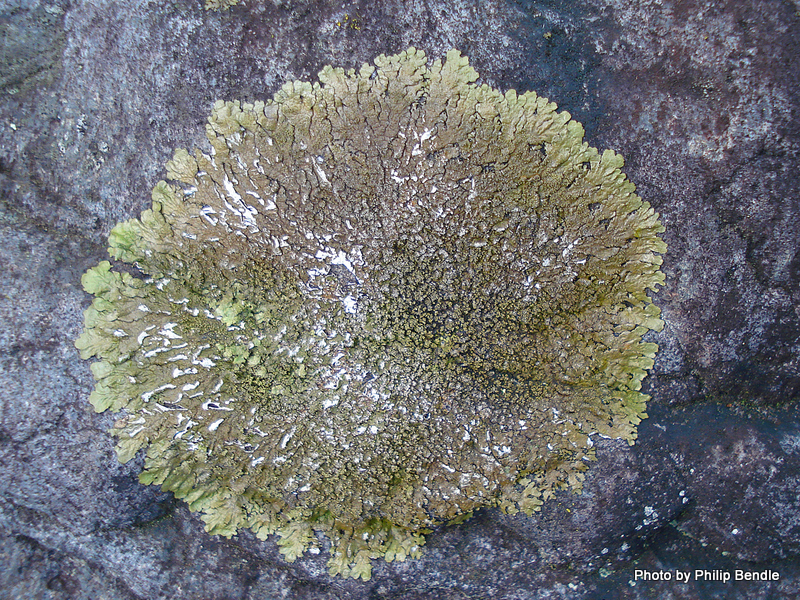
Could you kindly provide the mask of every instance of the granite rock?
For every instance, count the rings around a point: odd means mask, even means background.
[[[554,2],[391,2],[380,4],[249,0],[222,12],[205,12],[200,0],[110,2],[0,1],[0,231],[0,323],[0,598],[453,598],[794,598],[800,596],[800,499],[800,425],[796,403],[800,387],[800,184],[795,168],[799,157],[800,4],[781,0],[709,2],[700,0]],[[438,56],[459,47],[490,86],[537,90],[584,123],[589,144],[621,153],[638,192],[661,213],[669,249],[663,268],[668,284],[656,297],[667,327],[650,338],[662,347],[643,391],[653,395],[636,444],[602,443],[581,495],[561,494],[533,517],[509,516],[487,509],[462,525],[435,530],[421,559],[375,566],[369,583],[331,579],[319,555],[285,564],[273,545],[245,531],[230,540],[209,535],[181,502],[136,480],[141,463],[118,464],[109,434],[114,417],[94,414],[86,400],[94,381],[73,345],[90,298],[80,288],[80,274],[105,257],[105,241],[112,226],[141,212],[175,147],[203,147],[203,124],[214,99],[268,99],[285,80],[313,78],[325,63],[352,67],[412,45]],[[636,579],[636,572],[709,571],[687,583]],[[779,573],[779,581],[726,583],[712,576],[737,571]]]

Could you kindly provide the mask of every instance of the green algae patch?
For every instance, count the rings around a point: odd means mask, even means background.
[[[97,411],[123,411],[113,431],[122,462],[146,449],[142,483],[162,485],[201,514],[209,532],[229,536],[246,527],[262,538],[276,533],[282,554],[291,562],[311,548],[330,547],[330,573],[369,579],[373,559],[400,560],[418,556],[432,526],[464,522],[476,509],[489,506],[531,514],[559,488],[580,490],[597,435],[633,441],[648,398],[638,390],[658,348],[641,336],[664,325],[648,293],[665,281],[659,269],[665,249],[657,215],[621,172],[622,158],[608,149],[601,154],[583,142],[583,127],[536,93],[502,92],[474,83],[479,76],[456,50],[434,62],[413,48],[353,71],[325,67],[317,83],[289,82],[267,103],[216,102],[207,126],[211,152],[179,150],[166,166],[170,182],[155,185],[152,208],[114,228],[109,239],[111,257],[136,265],[146,278],[136,278],[103,262],[84,275],[84,288],[95,297],[77,345],[83,358],[99,358],[91,367],[97,381],[90,400]]]

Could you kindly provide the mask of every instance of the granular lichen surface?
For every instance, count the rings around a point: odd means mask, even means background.
[[[103,262],[86,273],[83,284],[95,297],[77,345],[84,358],[92,357],[96,386],[90,399],[97,411],[121,411],[114,432],[121,462],[147,449],[141,482],[159,484],[200,512],[209,532],[228,536],[248,527],[263,539],[275,532],[284,557],[292,561],[310,548],[329,549],[331,574],[369,578],[372,559],[400,560],[419,554],[430,527],[462,520],[485,505],[530,513],[559,488],[579,489],[597,435],[633,441],[648,398],[638,390],[658,348],[641,337],[663,325],[648,293],[663,282],[659,218],[620,171],[622,157],[608,150],[600,154],[583,141],[583,127],[536,93],[501,92],[475,82],[479,76],[455,50],[433,63],[414,48],[353,71],[325,67],[317,83],[289,82],[267,103],[216,102],[207,127],[210,152],[178,150],[167,166],[169,180],[154,187],[152,209],[113,228],[109,239],[112,258],[137,266],[141,278]]]

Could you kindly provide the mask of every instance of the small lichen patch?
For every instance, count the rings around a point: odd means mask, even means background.
[[[77,345],[83,358],[98,357],[92,367],[97,383],[90,399],[96,410],[124,411],[114,430],[120,461],[147,449],[142,482],[162,485],[200,512],[209,532],[228,536],[249,527],[261,538],[277,533],[282,554],[291,562],[327,537],[331,544],[330,573],[368,579],[373,559],[400,560],[419,555],[430,527],[466,520],[477,508],[489,506],[531,514],[559,488],[580,490],[597,435],[633,441],[648,398],[638,390],[658,348],[641,337],[663,325],[648,292],[663,282],[659,218],[620,171],[623,158],[608,150],[601,154],[583,142],[583,127],[536,93],[501,92],[474,83],[479,76],[456,50],[432,63],[414,48],[350,72],[326,66],[317,83],[289,82],[267,103],[216,102],[207,126],[210,152],[178,150],[166,167],[170,180],[154,186],[152,208],[112,229],[110,256],[135,265],[147,276],[140,280],[103,262],[83,275],[84,288],[95,297]]]
[[[224,11],[229,9],[239,3],[239,0],[205,0],[204,6],[205,10]]]

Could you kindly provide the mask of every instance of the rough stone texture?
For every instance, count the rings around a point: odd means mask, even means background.
[[[535,598],[795,598],[800,596],[800,500],[800,426],[796,402],[800,387],[800,210],[796,166],[799,156],[800,3],[779,0],[713,1],[468,2],[344,3],[251,0],[226,12],[204,12],[201,0],[166,2],[32,2],[0,2],[0,255],[0,528],[0,598]],[[488,509],[463,525],[434,532],[421,560],[376,565],[369,583],[330,579],[320,556],[285,564],[274,545],[245,532],[230,540],[209,536],[182,503],[135,480],[141,464],[118,465],[107,432],[114,418],[93,413],[86,400],[94,382],[73,346],[89,299],[80,288],[80,273],[105,257],[105,241],[111,226],[142,211],[174,148],[203,145],[203,124],[214,99],[266,99],[287,79],[310,79],[325,64],[354,66],[411,44],[436,57],[457,46],[490,85],[537,90],[584,123],[590,144],[620,152],[638,192],[661,212],[670,248],[663,267],[668,285],[658,297],[667,328],[653,338],[662,348],[644,388],[654,396],[634,447],[603,443],[580,496],[560,495],[533,518],[509,517]],[[782,578],[775,583],[634,582],[634,569],[777,570]]]

